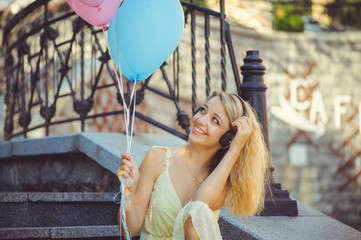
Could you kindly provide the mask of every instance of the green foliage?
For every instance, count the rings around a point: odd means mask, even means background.
[[[196,0],[196,4],[202,6],[207,7],[207,0]]]
[[[303,31],[303,27],[302,16],[299,14],[293,13],[292,11],[288,11],[288,10],[284,8],[282,9],[277,9],[277,10],[274,17],[274,26],[276,30],[292,32],[301,32]]]
[[[289,1],[285,0],[279,0],[275,1],[273,0],[274,20],[274,29],[283,31],[296,32],[303,32],[303,27],[302,16],[312,16],[312,0],[293,0]],[[333,2],[328,4],[324,5],[324,13],[331,17],[331,25],[336,26],[344,26],[359,29],[361,29],[361,19],[360,15],[361,11],[361,0],[334,0]],[[328,26],[324,26],[323,28],[328,28]]]
[[[205,7],[207,7],[207,0],[195,0],[195,4]],[[183,7],[183,11],[186,11],[187,8],[185,7]],[[186,0],[183,2],[191,2],[191,0]]]
[[[274,28],[277,30],[291,32],[303,32],[304,25],[302,20],[302,16],[311,15],[311,0],[298,0],[290,2],[286,2],[283,0],[279,0],[278,2],[274,2],[273,8],[274,10]]]

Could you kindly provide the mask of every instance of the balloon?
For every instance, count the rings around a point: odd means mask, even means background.
[[[116,20],[116,35],[119,51],[124,58],[120,57],[119,62],[123,70],[123,66],[127,65],[131,72],[136,74],[136,78],[130,74],[129,76],[123,71],[123,74],[130,80],[135,81],[139,81],[143,80],[153,73],[172,53],[178,45],[181,39],[184,27],[184,14],[179,0],[125,0],[118,10]]]
[[[97,7],[102,4],[105,0],[78,0],[81,2],[86,5],[90,7]]]
[[[84,4],[81,1],[77,0],[67,0],[68,3],[73,10],[83,19],[89,23],[95,26],[99,27],[103,27],[109,23],[111,21],[115,14],[118,8],[119,0],[109,0],[103,1],[103,3],[97,7],[91,7]]]
[[[118,13],[117,13],[112,20],[109,25],[108,30],[107,40],[108,40],[110,54],[115,63],[121,70],[122,74],[128,78],[129,79],[135,79],[137,75],[129,69],[129,67],[124,58],[118,46],[116,35],[116,29],[117,21],[116,21]],[[119,64],[122,62],[122,65]]]

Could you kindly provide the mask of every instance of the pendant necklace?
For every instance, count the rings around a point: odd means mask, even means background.
[[[186,156],[186,165],[188,169],[192,176],[192,180],[197,184],[199,185],[202,183],[196,178],[198,177],[194,176],[188,164],[188,157],[187,152],[188,152],[187,150],[189,149],[186,149],[185,158]]]

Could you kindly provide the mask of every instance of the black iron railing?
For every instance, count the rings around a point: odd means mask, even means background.
[[[37,0],[24,9],[7,23],[4,29],[3,45],[5,49],[6,106],[5,133],[5,138],[10,139],[16,136],[22,135],[26,137],[28,132],[40,128],[45,128],[45,135],[49,135],[50,126],[76,121],[80,121],[81,131],[85,131],[85,120],[115,114],[122,114],[122,111],[107,112],[95,114],[90,114],[94,104],[94,96],[97,90],[108,87],[114,89],[116,81],[102,31],[97,29],[85,22],[72,12],[65,2],[46,0]],[[197,18],[204,18],[204,37],[205,45],[204,50],[206,67],[205,71],[206,93],[207,97],[211,91],[210,56],[210,22],[219,21],[220,31],[220,66],[213,66],[221,70],[221,90],[227,90],[226,58],[229,57],[233,71],[233,77],[239,92],[241,83],[233,50],[229,26],[225,21],[224,6],[224,0],[220,2],[221,13],[196,5],[192,0],[188,2],[181,2],[184,7],[186,26],[191,28],[192,82],[192,111],[195,111],[197,103],[197,65],[196,24]],[[164,64],[160,69],[169,91],[162,91],[149,86],[152,77],[142,82],[141,86],[138,90],[138,104],[146,91],[151,91],[172,101],[175,105],[177,112],[177,119],[182,130],[176,130],[138,112],[135,116],[180,137],[186,140],[189,129],[189,117],[179,105],[179,73],[180,63],[178,48],[173,55],[173,83],[168,75],[172,75],[165,70]],[[58,103],[62,98],[72,98],[73,112],[67,119],[57,119],[56,115]],[[99,84],[101,76],[105,72],[111,76],[112,81],[104,86]],[[37,111],[43,119],[42,123],[37,122],[32,125],[32,115]],[[228,47],[228,57],[226,51]]]

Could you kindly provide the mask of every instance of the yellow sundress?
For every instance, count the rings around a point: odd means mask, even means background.
[[[217,221],[219,212],[219,210],[213,212],[206,203],[198,201],[190,201],[183,207],[173,186],[168,172],[169,160],[173,154],[168,147],[154,146],[152,148],[160,148],[165,150],[166,152],[163,163],[167,169],[156,179],[150,201],[142,228],[140,240],[156,240],[160,239],[165,240],[184,240],[184,223],[191,214],[193,226],[201,240],[215,239],[214,240],[222,239]]]

